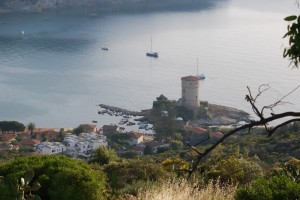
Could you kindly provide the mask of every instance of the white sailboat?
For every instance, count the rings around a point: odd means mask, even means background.
[[[202,80],[206,78],[205,75],[206,74],[198,74],[198,57],[197,59],[197,78],[198,76],[199,80]]]
[[[152,37],[151,40],[151,51],[146,53],[146,56],[153,57],[157,58],[158,56],[158,52],[153,52],[152,49]]]

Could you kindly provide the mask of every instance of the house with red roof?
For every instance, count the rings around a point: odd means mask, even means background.
[[[15,141],[16,140],[16,136],[13,134],[3,134],[1,138],[3,140],[1,141],[8,142],[10,142],[8,143]]]
[[[193,143],[194,144],[207,139],[209,138],[209,131],[207,129],[200,127],[191,127],[193,128],[189,128],[187,133],[185,135],[186,138],[185,138],[187,142]]]
[[[49,130],[42,130],[38,132],[34,131],[35,138],[38,140],[43,141],[50,141],[48,142],[56,141],[59,135],[59,132],[58,132],[53,129]]]
[[[40,140],[36,139],[29,139],[24,141],[23,141],[19,143],[20,148],[21,147],[30,148],[36,147],[39,143],[40,145]]]
[[[144,151],[145,147],[141,146],[134,146],[132,149],[136,152],[140,154],[141,155],[145,154],[144,153]]]
[[[150,140],[152,141],[148,141],[138,145],[139,146],[145,147],[148,146],[151,148],[152,153],[157,153],[159,149],[162,149],[170,147],[170,144],[168,143],[156,142],[158,141]]]
[[[209,134],[211,140],[212,138],[213,140],[222,138],[224,135],[223,133],[219,132],[213,132]]]
[[[17,139],[24,140],[30,139],[31,137],[30,133],[26,132],[22,132],[24,133],[18,133],[16,137]]]
[[[106,135],[110,135],[116,133],[117,131],[118,126],[114,125],[105,125],[101,128],[103,129],[103,134]]]
[[[91,132],[96,133],[97,131],[97,126],[94,124],[81,124],[80,127],[82,127],[84,131],[85,132],[90,133]]]
[[[130,138],[129,141],[130,145],[136,145],[142,142],[143,140],[143,133],[137,132],[131,132],[127,134],[131,137]]]

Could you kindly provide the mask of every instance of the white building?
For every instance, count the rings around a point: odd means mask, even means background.
[[[63,141],[67,148],[67,153],[72,156],[75,157],[82,157],[87,158],[91,156],[93,150],[97,149],[101,146],[108,146],[107,140],[105,135],[98,135],[94,133],[90,132],[92,133],[82,133],[81,136],[71,135],[65,137]]]
[[[199,88],[199,78],[196,76],[187,76],[181,78],[182,92],[182,96],[181,100],[182,106],[187,108],[190,109],[195,109],[200,107]]]
[[[74,157],[80,157],[87,158],[91,156],[93,150],[94,150],[101,146],[107,146],[108,144],[106,138],[106,136],[102,135],[98,135],[94,133],[90,132],[92,133],[82,133],[81,136],[71,135],[66,136],[63,141],[63,143],[59,142],[43,142],[39,144],[36,151],[41,154],[46,155],[56,154],[64,152]]]
[[[38,146],[36,151],[41,154],[45,155],[49,155],[61,153],[66,151],[66,146],[63,144],[59,142],[41,142]]]
[[[130,132],[129,134],[130,138],[129,141],[130,145],[136,145],[142,142],[143,142],[143,133],[137,132]]]

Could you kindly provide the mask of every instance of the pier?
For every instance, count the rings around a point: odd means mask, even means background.
[[[144,116],[148,114],[149,112],[149,110],[136,111],[132,111],[125,109],[113,106],[111,106],[103,104],[101,104],[97,105],[106,110],[112,111],[110,112],[121,113],[123,115],[141,116]]]

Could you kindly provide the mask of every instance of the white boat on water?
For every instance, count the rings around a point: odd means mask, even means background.
[[[204,76],[206,75],[202,73],[203,74],[198,74],[198,58],[197,60],[197,77],[200,79],[198,80],[203,80],[207,77]]]
[[[204,74],[199,74],[198,76],[199,80],[202,80],[206,78]]]
[[[157,58],[158,56],[158,52],[153,52],[152,49],[152,37],[151,40],[151,51],[146,53],[146,56],[153,57]]]

